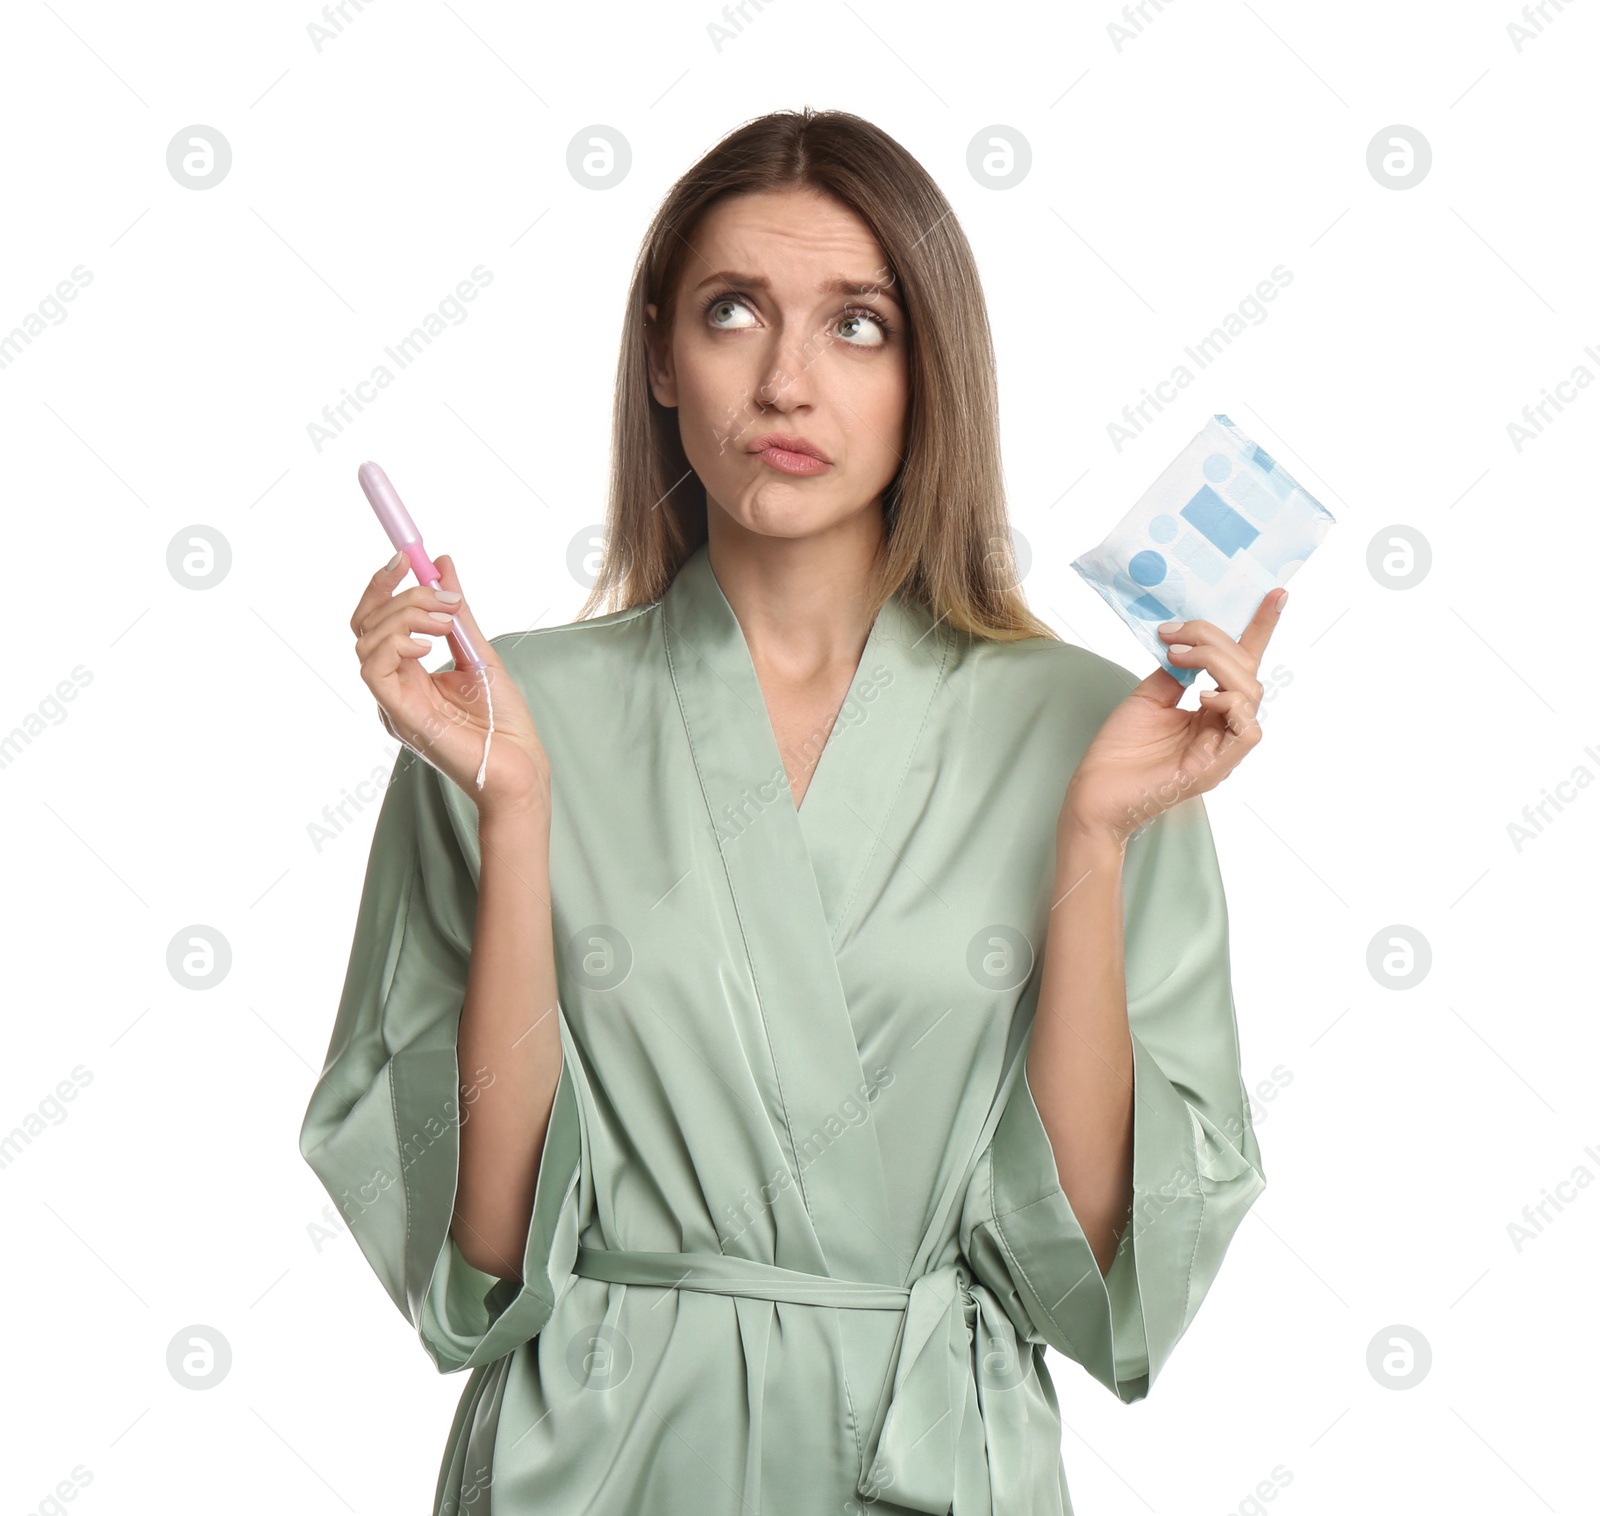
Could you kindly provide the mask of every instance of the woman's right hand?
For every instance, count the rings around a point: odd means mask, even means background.
[[[350,619],[363,679],[376,698],[385,729],[440,769],[474,801],[482,814],[527,810],[548,815],[551,776],[548,760],[524,699],[463,599],[451,603],[438,595],[439,588],[462,593],[450,557],[435,558],[441,577],[437,586],[417,586],[396,595],[393,589],[410,566],[405,560],[374,575]],[[489,713],[482,676],[469,664],[448,626],[453,614],[485,653],[493,700],[493,734],[483,788],[476,783],[489,727]],[[435,649],[427,637],[447,635],[458,668],[429,674],[419,661]]]

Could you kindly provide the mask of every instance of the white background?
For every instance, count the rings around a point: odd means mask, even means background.
[[[347,618],[388,549],[354,480],[360,460],[384,462],[436,552],[451,552],[487,633],[570,621],[583,597],[568,548],[602,520],[617,343],[630,264],[658,198],[719,135],[770,108],[845,107],[897,136],[939,181],[977,252],[999,350],[1010,510],[1031,555],[1027,596],[1063,635],[1143,672],[1149,659],[1071,568],[1214,412],[1227,413],[1331,509],[1339,524],[1291,587],[1261,746],[1208,801],[1227,884],[1247,1082],[1293,1076],[1256,1115],[1269,1187],[1243,1224],[1212,1293],[1146,1402],[1125,1408],[1071,1363],[1052,1356],[1079,1516],[1591,1510],[1597,1187],[1578,1188],[1519,1251],[1507,1227],[1579,1168],[1598,1176],[1592,868],[1600,797],[1580,785],[1519,848],[1507,827],[1600,754],[1592,697],[1596,542],[1592,387],[1519,448],[1507,425],[1595,356],[1595,10],[1570,3],[1517,46],[1512,4],[1172,0],[1117,44],[1112,4],[982,8],[945,26],[926,6],[873,0],[775,0],[718,49],[711,2],[526,8],[473,0],[374,0],[317,50],[312,3],[117,5],[16,0],[0,31],[0,335],[23,322],[80,265],[91,281],[0,369],[0,431],[13,646],[0,693],[0,735],[44,714],[0,769],[9,986],[0,1134],[50,1112],[0,1169],[8,1355],[4,1509],[39,1513],[65,1480],[82,1512],[424,1512],[463,1378],[439,1377],[347,1234],[316,1238],[328,1198],[297,1152],[297,1130],[328,1044],[376,806],[318,849],[309,827],[395,753],[356,670]],[[494,276],[468,313],[320,452],[310,423],[479,264]],[[1107,429],[1280,264],[1293,281],[1196,381],[1120,449]],[[619,186],[595,192],[567,171],[568,142],[597,123],[625,136],[634,161]],[[214,189],[187,189],[167,169],[168,142],[197,123],[227,137],[233,166]],[[1367,168],[1368,143],[1395,124],[1427,137],[1433,167],[1415,188],[1386,188]],[[203,1393],[168,1373],[168,1343],[196,1323],[228,1340],[231,1372]],[[232,968],[214,989],[190,989],[168,970],[169,943],[197,924],[227,940]],[[997,191],[968,172],[968,144],[999,125],[1031,145],[1027,178]],[[1432,1369],[1405,1391],[1369,1371],[1369,1345],[1395,1328],[1427,1341]],[[227,541],[230,571],[205,591],[169,572],[169,550],[199,526]],[[1404,991],[1368,968],[1372,943],[1425,940],[1432,968]],[[1432,568],[1405,590],[1369,566],[1397,534],[1428,544]]]

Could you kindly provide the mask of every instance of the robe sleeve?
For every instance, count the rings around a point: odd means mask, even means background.
[[[478,1085],[471,1070],[458,1072],[457,1039],[475,920],[479,863],[476,808],[450,779],[403,748],[385,793],[373,837],[348,965],[325,1066],[312,1095],[300,1135],[301,1154],[323,1183],[390,1297],[417,1329],[422,1345],[441,1373],[479,1366],[504,1355],[543,1329],[576,1255],[582,1197],[592,1192],[568,1031],[562,1018],[563,1063],[539,1167],[521,1283],[487,1274],[467,1262],[449,1232],[459,1172],[458,1123],[469,1120]]]
[[[968,1255],[978,1276],[994,1290],[1020,1331],[1073,1359],[1126,1403],[1142,1399],[1200,1307],[1235,1232],[1266,1182],[1241,1075],[1223,888],[1203,800],[1195,795],[1164,811],[1129,841],[1124,868],[1126,982],[1133,1052],[1134,1208],[1109,1272],[1103,1277],[1059,1180],[1054,1154],[1026,1077],[1026,1042],[998,1124],[978,1168],[967,1201]]]

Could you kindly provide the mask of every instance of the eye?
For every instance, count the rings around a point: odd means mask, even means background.
[[[861,347],[881,347],[887,344],[893,329],[887,320],[877,312],[863,306],[855,306],[847,309],[836,324],[849,344]],[[851,340],[856,334],[869,334],[873,340],[860,342]]]
[[[833,324],[845,344],[864,349],[874,349],[886,346],[895,329],[883,314],[866,306],[855,305],[846,308]],[[745,297],[728,290],[715,292],[702,303],[703,315],[713,330],[729,331],[747,329],[756,323],[756,319]],[[734,313],[743,310],[747,319],[740,321],[733,320]]]
[[[742,299],[731,294],[724,293],[713,295],[704,308],[706,314],[714,329],[725,330],[741,329],[746,323],[737,325],[726,323],[719,319],[726,309],[742,309],[749,315],[749,308]]]

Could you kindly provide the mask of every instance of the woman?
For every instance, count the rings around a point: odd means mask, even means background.
[[[400,562],[376,574],[352,617],[363,678],[406,743],[377,824],[338,1022],[300,1145],[440,1371],[471,1368],[438,1484],[435,1510],[654,1516],[918,1511],[1029,1516],[1070,1512],[1047,1344],[1127,1401],[1141,1398],[1194,1315],[1264,1178],[1240,1076],[1221,883],[1200,796],[1259,741],[1257,670],[1281,597],[1236,642],[1205,621],[1174,628],[1173,660],[1212,673],[1220,689],[1191,714],[1164,670],[1144,679],[1052,635],[1014,587],[1001,487],[992,352],[974,260],[943,196],[903,148],[859,117],[806,111],[756,119],[715,147],[662,203],[636,267],[619,372],[608,546],[585,620],[492,641],[493,736],[486,780],[475,786],[488,721],[471,672],[426,674],[419,661],[452,613],[479,632],[447,556],[442,589],[396,591]]]

